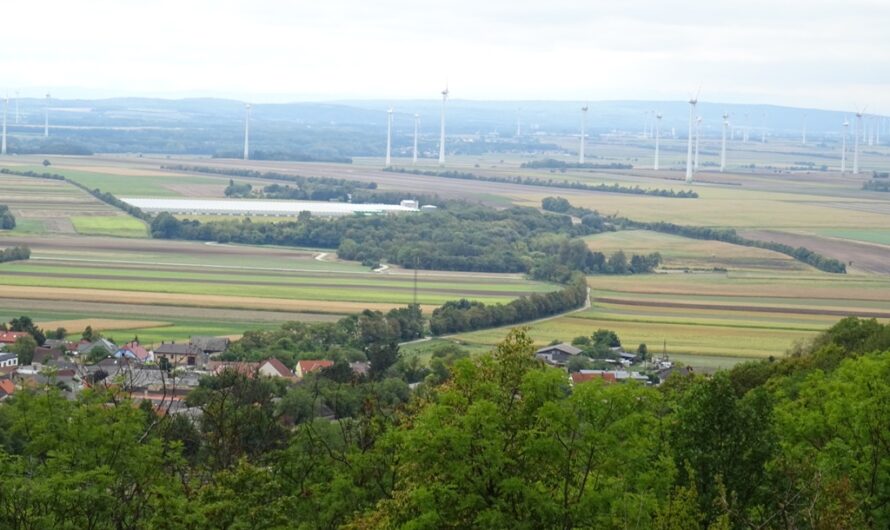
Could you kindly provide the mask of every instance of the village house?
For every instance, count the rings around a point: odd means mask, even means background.
[[[258,370],[258,374],[264,376],[269,377],[292,378],[294,377],[293,372],[289,369],[280,361],[274,358],[270,358],[262,362]]]
[[[77,355],[82,355],[87,354],[98,348],[104,350],[108,356],[112,355],[119,349],[116,345],[110,341],[104,338],[101,338],[92,342],[84,340],[79,343],[76,348]]]
[[[18,366],[18,358],[15,354],[9,353],[0,353],[0,368],[12,368]]]
[[[12,345],[20,338],[31,336],[26,332],[0,332],[0,344]]]
[[[136,341],[132,341],[120,347],[114,355],[115,358],[119,358],[126,357],[126,358],[136,360],[143,363],[151,361],[153,357],[152,353],[142,346]]]
[[[198,347],[190,343],[180,343],[173,342],[169,343],[163,343],[154,349],[153,353],[157,362],[160,363],[162,359],[174,366],[183,366],[197,368],[204,368],[207,364],[207,355]]]
[[[302,360],[297,362],[295,370],[295,376],[301,379],[304,378],[307,374],[327,368],[333,365],[333,361],[325,360]]]
[[[0,379],[0,401],[1,401],[13,395],[16,389],[15,385],[12,380],[8,379]]]
[[[196,336],[192,336],[190,339],[190,344],[197,348],[207,355],[215,355],[226,352],[231,342],[227,337]]]
[[[570,359],[580,354],[582,350],[566,343],[546,346],[536,351],[535,356],[546,363],[553,366],[565,366]]]

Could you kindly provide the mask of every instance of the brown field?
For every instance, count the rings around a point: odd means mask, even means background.
[[[746,237],[769,241],[774,241],[796,247],[802,246],[814,251],[842,261],[848,264],[851,272],[856,271],[883,275],[890,274],[890,247],[874,244],[831,238],[769,230],[752,230],[741,232]]]
[[[401,307],[405,304],[331,301],[297,300],[251,297],[242,297],[142,292],[80,288],[55,288],[24,286],[4,286],[0,293],[0,298],[9,298],[47,300],[64,300],[80,302],[112,302],[200,308],[214,308],[264,310],[317,313],[343,314],[358,313],[365,309],[384,311],[397,307]],[[423,312],[431,312],[436,306],[422,305]]]
[[[197,316],[194,307],[181,307],[169,305],[153,305],[121,301],[117,302],[73,301],[62,304],[55,300],[41,300],[0,297],[0,310],[21,312],[22,308],[43,313],[53,313],[61,310],[84,314],[117,315],[138,321],[140,317],[178,320],[193,319]],[[229,322],[259,322],[278,323],[290,321],[332,321],[347,315],[334,313],[312,313],[268,310],[247,310],[204,307],[200,309],[200,317],[210,321]]]

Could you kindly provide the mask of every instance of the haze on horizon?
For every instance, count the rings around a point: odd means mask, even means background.
[[[81,1],[50,0],[38,3],[17,2],[6,9],[5,42],[0,55],[1,86],[24,97],[39,97],[48,90],[60,98],[127,96],[216,96],[263,102],[353,99],[435,99],[447,80],[455,97],[462,99],[521,100],[577,100],[684,99],[701,85],[702,99],[735,103],[762,103],[845,110],[866,106],[870,112],[890,113],[890,4],[869,0],[843,2],[790,0],[719,3],[682,0],[668,3],[651,0],[602,1],[558,0],[521,5],[503,0],[434,2],[337,0],[293,3],[285,0]]]

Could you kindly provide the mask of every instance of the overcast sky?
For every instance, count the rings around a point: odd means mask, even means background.
[[[349,98],[435,98],[447,80],[454,96],[463,99],[562,100],[685,99],[701,85],[701,99],[711,101],[766,103],[845,110],[868,104],[869,111],[890,113],[890,1],[884,0],[680,0],[443,0],[437,3],[421,0],[36,0],[6,4],[0,60],[8,90],[36,96],[48,89],[59,98],[126,95],[175,97],[207,95],[258,101],[331,100]]]

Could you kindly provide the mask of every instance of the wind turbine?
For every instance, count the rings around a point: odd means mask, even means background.
[[[245,106],[245,122],[244,143],[243,160],[249,160],[249,136],[250,114],[251,106],[248,102]]]
[[[2,141],[0,141],[0,155],[7,155],[7,112],[9,100],[8,93],[4,100],[4,104],[2,124]]]
[[[807,126],[806,122],[807,116],[805,113],[803,117],[802,128],[802,145],[806,146],[807,140]]]
[[[413,157],[412,164],[416,165],[418,157],[418,144],[419,124],[420,118],[419,114],[414,113],[414,134]]]
[[[586,125],[588,108],[589,108],[587,104],[580,108],[582,113],[581,126],[580,146],[579,153],[579,165],[583,165],[585,157],[585,147]]]
[[[765,112],[762,116],[761,140],[761,144],[765,144],[766,138],[766,124],[767,116]]]
[[[445,162],[445,112],[446,102],[449,94],[449,90],[446,83],[446,88],[441,93],[442,97],[441,120],[440,136],[439,163],[440,166],[444,166]]]
[[[390,107],[387,112],[387,141],[385,163],[386,168],[391,168],[391,143],[392,133],[393,113],[393,109],[394,108]]]
[[[521,137],[521,108],[517,108],[516,131],[516,136],[517,138]]]
[[[689,102],[690,106],[690,110],[688,128],[687,155],[685,181],[688,183],[692,182],[693,176],[693,162],[692,158],[693,148],[694,124],[697,101],[697,96],[690,98]]]
[[[846,143],[847,139],[847,131],[849,126],[849,122],[845,119],[843,123],[842,136],[842,147],[841,168],[841,172],[843,175],[846,171],[846,151],[847,147]]]
[[[654,170],[657,171],[659,170],[659,151],[660,129],[660,124],[662,117],[661,113],[656,113],[655,116],[655,149]]]
[[[856,175],[859,173],[859,138],[860,130],[862,126],[862,119],[863,115],[861,111],[856,111],[856,123],[854,129],[854,147],[853,170],[853,174]]]
[[[50,98],[51,97],[49,93],[46,94],[45,113],[45,120],[44,137],[49,137],[49,128],[48,113]]]
[[[19,124],[19,91],[15,91],[15,124]]]
[[[695,141],[694,164],[694,170],[698,172],[699,164],[699,154],[700,132],[701,124],[702,120],[701,116],[696,117],[695,137]]]
[[[884,118],[882,117],[877,117],[876,120],[877,120],[877,124],[875,130],[875,145],[880,145],[880,136],[881,128],[883,125]]]
[[[721,150],[720,171],[721,173],[725,171],[726,161],[727,131],[729,126],[729,120],[728,122],[729,114],[724,111],[723,118],[722,137]]]
[[[748,113],[744,113],[743,137],[743,143],[748,143],[749,135],[749,118]]]

